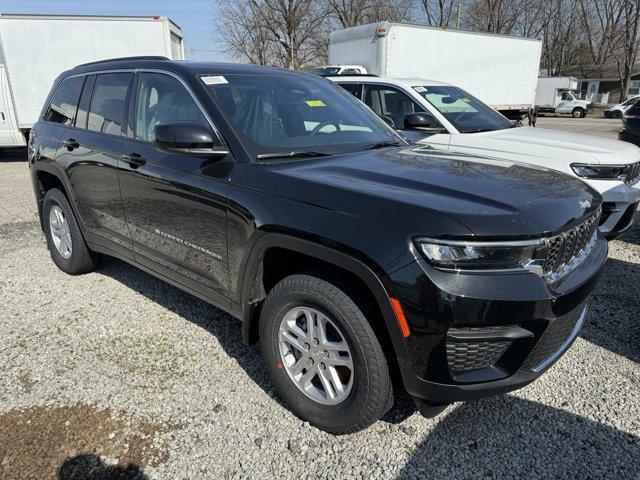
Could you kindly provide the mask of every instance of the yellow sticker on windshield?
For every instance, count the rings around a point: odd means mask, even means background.
[[[304,102],[311,107],[325,107],[326,105],[320,100],[308,100]]]

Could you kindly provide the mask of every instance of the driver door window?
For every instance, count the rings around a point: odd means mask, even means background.
[[[208,123],[202,112],[189,93],[178,80],[166,74],[150,73],[141,73],[137,99],[136,118],[136,139],[149,142],[154,142],[154,127],[159,124],[173,122],[195,122],[208,127]]]
[[[420,112],[425,112],[425,109],[415,102],[406,94],[392,87],[381,85],[366,85],[366,89],[364,97],[364,103],[368,106],[380,117],[392,120],[393,124],[396,129],[402,129],[404,125],[404,117],[408,114]]]

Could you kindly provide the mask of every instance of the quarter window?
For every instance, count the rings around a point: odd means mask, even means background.
[[[101,74],[96,77],[92,98],[89,111],[87,128],[90,130],[115,135],[125,135],[122,128],[125,120],[125,116],[128,93],[133,76],[131,73],[111,73],[109,74]]]
[[[83,86],[84,80],[83,76],[66,78],[61,84],[53,96],[51,101],[43,117],[44,120],[65,125],[70,125],[74,123],[79,98]]]
[[[155,139],[154,132],[155,126],[163,123],[174,122],[194,122],[208,127],[208,123],[202,112],[190,94],[178,80],[166,74],[150,73],[141,73],[137,99],[136,130],[136,138],[151,142]]]
[[[403,128],[404,122],[404,117],[408,114],[426,111],[422,107],[405,94],[393,88],[381,85],[367,85],[364,99],[364,103],[372,109],[378,116],[392,120],[395,128],[399,129]]]

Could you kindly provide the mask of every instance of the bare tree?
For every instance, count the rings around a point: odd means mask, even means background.
[[[409,20],[413,4],[413,0],[325,0],[327,7],[329,16],[337,28],[347,28],[359,25],[364,24],[387,20],[400,22]]]
[[[420,4],[426,17],[426,23],[431,26],[446,27],[458,26],[456,21],[456,17],[461,7],[462,0],[420,0]]]
[[[521,14],[530,2],[527,0],[473,0],[467,2],[465,10],[463,26],[471,30],[502,34],[510,34],[514,33],[520,19]]]
[[[572,0],[546,0],[541,3],[542,18],[539,35],[542,41],[542,68],[547,70],[548,75],[553,76],[560,75],[565,68],[575,60],[575,54],[584,38],[580,25],[579,6]]]
[[[621,100],[625,98],[632,73],[632,69],[637,57],[640,40],[639,24],[640,8],[640,0],[579,0],[582,27],[586,33],[586,43],[593,63],[598,64],[614,63],[618,72],[620,80]]]
[[[223,47],[226,53],[234,57],[238,57],[252,64],[282,66],[278,61],[274,53],[271,35],[268,29],[263,26],[263,14],[252,4],[248,4],[246,8],[238,8],[240,2],[233,0],[225,0],[219,4],[216,14],[218,19],[217,28],[221,33],[221,37],[225,39]]]
[[[223,34],[226,51],[251,63],[273,65],[295,69],[301,68],[316,64],[327,53],[318,46],[323,44],[322,38],[327,36],[326,24],[327,12],[325,6],[315,0],[223,0],[217,12],[218,26]]]
[[[614,56],[620,79],[621,99],[625,98],[631,78],[632,71],[638,52],[640,41],[639,28],[640,6],[640,0],[624,0],[622,8],[624,12],[621,31],[618,40],[615,44],[611,44],[611,49],[616,50],[618,54]]]

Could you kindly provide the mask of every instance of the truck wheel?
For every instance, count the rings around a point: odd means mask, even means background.
[[[96,265],[95,255],[91,253],[86,244],[72,210],[65,195],[59,189],[51,189],[46,194],[43,201],[43,223],[49,251],[53,261],[64,272],[74,275],[88,272],[94,269]]]
[[[612,112],[611,117],[615,119],[620,119],[622,118],[622,114],[621,112],[616,110]]]
[[[586,116],[586,112],[584,109],[577,107],[573,109],[572,113],[572,117],[575,118],[583,118]]]
[[[393,404],[392,387],[385,355],[369,323],[353,299],[332,283],[310,275],[298,274],[283,279],[269,292],[262,309],[260,319],[260,340],[268,371],[281,396],[295,413],[318,428],[334,434],[350,433],[366,428],[381,417]]]

